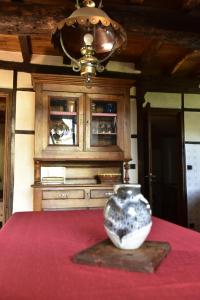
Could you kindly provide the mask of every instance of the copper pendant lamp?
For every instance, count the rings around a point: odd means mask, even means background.
[[[52,42],[54,47],[58,49],[71,60],[71,64],[74,71],[80,72],[81,76],[84,76],[86,84],[90,84],[92,79],[96,74],[98,72],[102,72],[104,69],[104,63],[112,56],[114,52],[119,51],[126,46],[127,38],[126,33],[122,26],[118,23],[109,18],[107,14],[101,9],[102,3],[101,0],[97,8],[94,1],[88,0],[82,1],[82,5],[80,5],[78,0],[76,2],[76,10],[67,18],[58,23],[56,29],[52,35]]]

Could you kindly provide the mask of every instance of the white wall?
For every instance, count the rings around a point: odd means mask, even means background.
[[[185,148],[186,150],[186,165],[192,167],[191,169],[187,169],[186,173],[187,187],[188,211],[188,224],[194,224],[194,228],[199,231],[200,231],[200,181],[200,145],[198,144],[186,144]]]
[[[187,188],[188,210],[188,224],[194,224],[194,228],[200,232],[200,170],[200,112],[196,111],[185,111],[184,114],[185,136],[185,141],[188,143],[185,145],[186,157],[186,172]],[[200,95],[186,94],[184,97],[184,107],[188,109],[200,109]]]
[[[35,123],[35,93],[31,91],[17,91],[16,100],[16,108],[15,131],[19,130],[21,132],[15,134],[15,153],[14,176],[14,189],[13,208],[13,212],[20,211],[29,211],[33,210],[33,190],[31,187],[34,181],[34,165],[33,161],[34,153],[34,135],[30,133],[22,131],[34,131]],[[32,88],[31,75],[27,73],[20,73],[19,71],[17,78],[17,88]]]
[[[185,94],[184,97],[184,107],[187,108],[193,108],[200,109],[200,94]]]
[[[144,106],[149,102],[151,105],[151,107],[162,108],[172,108],[174,109],[181,108],[181,94],[173,93],[163,93],[147,92],[145,95],[145,101]]]
[[[200,142],[200,112],[188,112],[188,111],[184,113],[185,134],[185,140],[187,141]]]
[[[13,87],[13,71],[4,70],[0,69],[0,88],[5,88],[12,89]]]
[[[13,208],[13,212],[20,211],[33,211],[33,192],[31,186],[34,181],[33,171],[34,165],[33,167],[34,147],[34,136],[25,134],[15,134],[15,153],[14,176],[14,191]]]

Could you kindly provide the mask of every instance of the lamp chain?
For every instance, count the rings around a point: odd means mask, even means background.
[[[76,6],[75,4],[76,9],[79,9],[80,8],[79,1],[80,0],[76,0]]]
[[[102,4],[103,0],[100,0],[98,7],[101,8],[103,7],[103,2]]]
[[[95,1],[91,0],[83,0],[83,5],[86,6],[91,7],[95,7]],[[98,8],[99,8],[103,7],[103,3],[102,5],[103,0],[100,0],[99,3]],[[80,8],[79,1],[80,0],[76,0],[76,7],[79,8]]]

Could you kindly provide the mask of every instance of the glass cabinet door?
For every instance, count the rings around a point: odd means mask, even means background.
[[[120,107],[120,103],[119,98],[108,96],[100,96],[96,97],[93,94],[89,99],[88,107],[89,113],[88,117],[89,129],[89,138],[88,140],[89,144],[87,148],[90,148],[90,150],[97,151],[99,150],[104,151],[113,151],[117,150],[119,142],[119,137],[118,135],[120,131],[119,124],[121,122],[119,116]]]
[[[78,118],[78,107],[77,98],[71,97],[59,98],[61,97],[50,97],[49,102],[49,145],[69,145],[76,146],[78,143],[78,128],[77,124]]]
[[[42,134],[40,140],[39,138],[35,149],[39,149],[38,152],[42,150],[42,155],[58,158],[59,157],[65,157],[66,151],[69,153],[76,151],[78,152],[83,151],[83,119],[84,95],[81,93],[56,92],[49,91],[45,91],[41,100],[40,101],[41,96],[38,101],[40,106],[38,104],[37,121],[36,126],[38,135]]]
[[[91,101],[91,120],[90,145],[93,147],[98,146],[103,147],[117,145],[117,103],[115,102],[108,102],[94,101],[95,100]]]

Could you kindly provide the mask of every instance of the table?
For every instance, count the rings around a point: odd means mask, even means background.
[[[102,210],[87,210],[83,211],[18,212],[13,215],[0,232],[0,300],[7,300],[91,300],[139,300],[143,299],[154,300],[186,300],[200,300],[200,234],[196,232],[153,217],[153,227],[148,239],[155,240],[168,241],[172,247],[171,251],[158,268],[155,273],[140,273],[74,264],[71,260],[74,254],[106,238],[103,226],[103,217]]]

